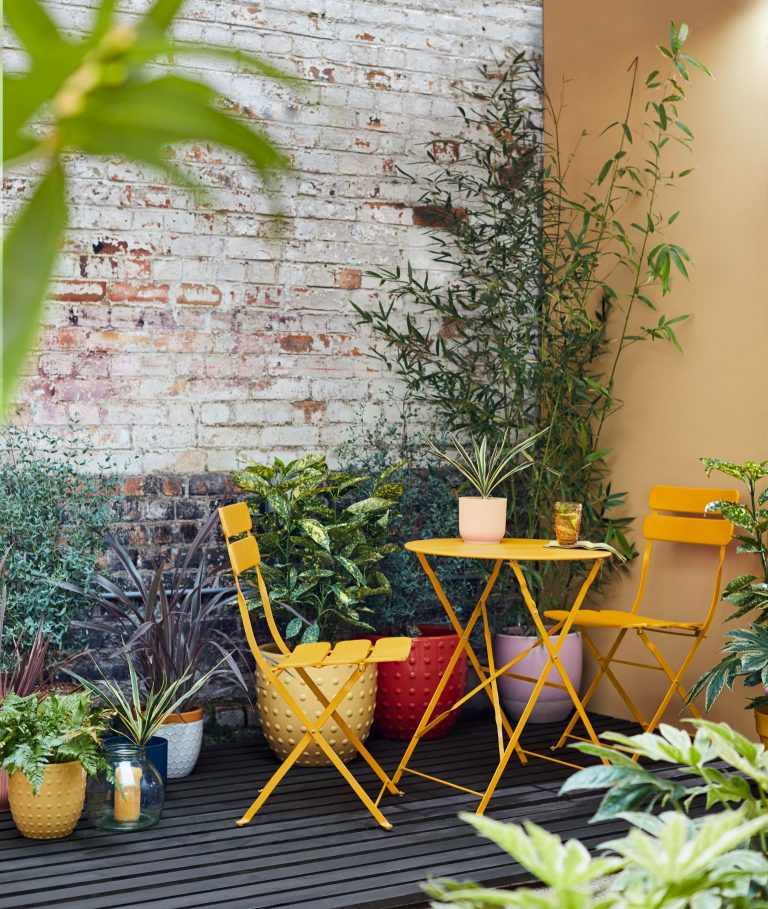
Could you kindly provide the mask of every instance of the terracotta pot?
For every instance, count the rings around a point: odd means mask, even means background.
[[[477,497],[459,497],[459,533],[464,542],[492,544],[500,542],[504,538],[506,530],[506,521],[507,499],[496,497],[487,498]]]
[[[45,767],[43,783],[38,793],[33,794],[30,782],[22,772],[18,771],[9,776],[9,797],[11,814],[19,831],[23,836],[34,839],[55,839],[67,836],[75,829],[83,808],[86,788],[86,774],[79,761],[60,764],[50,764]]]
[[[557,722],[569,716],[573,709],[573,704],[566,690],[544,687],[529,719],[532,723],[544,723]],[[501,703],[506,712],[515,720],[520,718],[536,683],[502,676],[498,680]],[[494,661],[498,669],[536,642],[539,637],[505,633],[495,635],[493,647]],[[582,637],[577,631],[568,635],[559,656],[577,693],[581,684],[583,653]],[[547,651],[541,645],[519,661],[510,671],[536,678],[541,674],[547,659]],[[553,666],[548,673],[547,680],[558,683],[563,682],[560,674]]]
[[[263,732],[270,747],[281,760],[288,756],[306,730],[273,685],[267,686],[264,676],[257,666],[256,677],[257,709]],[[377,665],[368,665],[361,677],[340,705],[339,711],[360,740],[364,742],[368,738],[373,720],[377,688]],[[278,677],[309,717],[317,719],[325,708],[306,685],[303,679],[294,670],[287,670]],[[332,698],[354,669],[353,664],[306,669],[306,672],[328,699]],[[341,733],[336,723],[331,719],[324,724],[322,731],[327,741],[344,762],[351,760],[357,752],[350,740]],[[326,765],[331,762],[318,745],[311,741],[296,763],[311,766]],[[271,654],[267,648],[261,648],[266,657],[278,660],[277,654]]]
[[[8,779],[7,772],[0,768],[0,812],[9,810],[8,793]]]
[[[446,626],[419,625],[421,636],[414,638],[408,660],[403,663],[383,663],[378,666],[378,690],[374,718],[374,730],[388,739],[409,740],[415,731],[459,641],[459,637]],[[463,695],[466,689],[467,657],[463,651],[439,700],[436,713],[446,709]],[[459,711],[454,711],[423,738],[432,739],[446,735],[455,725]]]
[[[191,710],[169,716],[156,734],[168,741],[167,756],[167,779],[183,778],[191,773],[198,759],[202,744],[203,734],[203,708],[197,706]]]

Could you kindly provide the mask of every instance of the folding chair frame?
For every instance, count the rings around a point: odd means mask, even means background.
[[[259,593],[268,627],[275,643],[284,656],[290,655],[291,651],[280,634],[273,615],[267,589],[260,568],[261,557],[256,540],[252,533],[252,522],[245,502],[220,508],[219,513],[235,580],[238,605],[245,635],[256,663],[266,679],[280,695],[306,731],[261,791],[259,795],[236,825],[242,826],[250,822],[309,744],[314,741],[329,759],[383,829],[392,829],[391,825],[323,735],[322,728],[331,717],[390,794],[403,795],[337,710],[345,698],[359,680],[368,664],[364,662],[358,663],[347,679],[330,700],[312,679],[304,666],[289,667],[297,673],[324,708],[317,721],[311,719],[282,682],[280,676],[284,669],[269,662],[264,656],[258,644],[245,597],[240,584],[240,574],[253,568],[256,573]]]
[[[682,680],[698,649],[705,638],[714,617],[719,598],[725,554],[733,533],[733,525],[721,518],[703,516],[707,503],[716,500],[738,501],[738,490],[656,486],[652,489],[648,505],[654,510],[644,521],[643,533],[646,540],[637,595],[625,621],[612,625],[609,613],[603,622],[592,617],[602,614],[583,612],[574,622],[580,628],[585,645],[597,663],[597,671],[581,700],[585,709],[605,677],[609,681],[644,732],[654,732],[673,697],[677,693],[693,717],[700,718],[700,713],[690,701]],[[719,547],[713,594],[703,623],[664,621],[642,616],[639,612],[646,586],[654,542],[671,542]],[[611,665],[627,665],[662,672],[670,683],[650,721],[646,719],[612,669]],[[692,644],[676,672],[651,638],[652,633],[692,638]],[[634,631],[656,662],[648,663],[619,659],[616,655],[629,631]],[[615,628],[618,633],[606,654],[602,654],[587,628]],[[562,747],[566,740],[582,738],[571,733],[579,717],[575,714],[568,723],[555,747]],[[549,611],[546,616],[553,619],[561,617],[559,611]],[[658,512],[677,512],[674,516]],[[632,616],[638,617],[636,623],[631,621]]]

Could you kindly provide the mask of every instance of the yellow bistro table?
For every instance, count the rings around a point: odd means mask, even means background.
[[[505,539],[497,544],[467,543],[460,539],[427,539],[408,542],[405,548],[415,553],[431,582],[453,628],[461,638],[392,779],[395,786],[406,772],[473,794],[482,799],[475,813],[483,814],[513,753],[525,764],[529,755],[576,767],[558,758],[525,750],[519,744],[520,737],[544,686],[566,689],[592,743],[599,744],[597,736],[559,657],[560,650],[591,585],[597,575],[603,560],[611,555],[609,551],[547,547],[547,540]],[[408,764],[421,738],[447,715],[481,692],[488,696],[493,706],[498,739],[499,761],[485,793],[409,768]],[[500,668],[494,665],[491,634],[486,604],[504,563],[509,563],[517,579],[524,601],[541,639]],[[519,564],[540,561],[585,561],[593,563],[566,618],[548,630],[543,622]],[[485,560],[494,562],[491,574],[473,611],[463,628],[426,556]],[[512,728],[500,705],[497,681],[504,674],[536,683],[518,723]],[[435,716],[435,709],[462,651],[466,652],[480,683],[447,709]],[[538,679],[519,675],[509,671],[517,662],[538,646],[543,646],[549,655]],[[489,662],[483,664],[472,649],[469,637],[480,618]],[[553,665],[559,672],[563,683],[546,681]]]

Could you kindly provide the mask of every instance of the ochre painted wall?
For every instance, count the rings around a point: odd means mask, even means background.
[[[669,314],[691,313],[694,317],[680,329],[683,356],[667,345],[635,345],[620,366],[616,390],[626,407],[611,418],[604,442],[616,449],[610,460],[615,487],[629,491],[628,513],[642,516],[653,484],[728,485],[727,478],[707,480],[697,458],[707,455],[736,460],[768,458],[768,296],[765,276],[768,236],[768,0],[644,0],[544,0],[544,51],[546,83],[551,94],[559,94],[562,78],[571,79],[566,88],[568,106],[562,123],[568,149],[583,128],[596,135],[606,124],[622,118],[629,85],[628,65],[637,54],[642,78],[663,61],[655,45],[665,41],[670,15],[691,25],[686,50],[711,68],[714,81],[695,73],[683,117],[696,135],[692,161],[696,171],[666,203],[667,211],[682,210],[670,236],[687,248],[694,260],[690,284],[678,279],[664,306]],[[657,611],[692,618],[706,609],[707,589],[712,573],[707,555],[673,547],[657,563],[647,602]],[[646,712],[652,712],[662,692],[662,677],[654,673],[626,670],[627,687]],[[744,711],[744,692],[723,695],[710,715],[753,735],[752,714]],[[729,608],[723,604],[689,675],[689,682],[716,660]],[[572,175],[575,182],[597,172],[606,155],[606,145],[587,140]],[[636,563],[627,577],[614,583],[603,603],[608,608],[629,607],[640,568]],[[596,710],[624,717],[627,709],[607,685],[592,701]],[[728,554],[725,579],[751,569],[748,557]],[[669,656],[678,658],[681,650],[675,639],[664,642]],[[680,719],[679,706],[672,706],[665,718],[671,723]],[[648,325],[647,311],[639,319]]]

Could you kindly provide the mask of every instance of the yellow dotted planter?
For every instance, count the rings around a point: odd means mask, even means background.
[[[31,784],[25,775],[19,771],[10,775],[8,784],[10,808],[15,825],[23,836],[34,839],[55,839],[67,836],[73,831],[80,817],[84,802],[86,783],[86,775],[79,761],[60,764],[49,764],[45,769],[43,783],[38,793],[33,795]]]
[[[280,759],[285,759],[306,731],[274,687],[267,687],[261,672],[256,668],[257,708],[263,732],[271,748]],[[342,702],[338,712],[362,742],[369,736],[374,715],[377,687],[377,666],[373,664],[366,667],[364,674]],[[328,667],[310,668],[305,671],[329,700],[335,695],[354,669],[352,664]],[[310,717],[317,719],[325,709],[295,671],[287,670],[280,674],[280,680]],[[323,735],[344,763],[348,761],[357,753],[347,737],[341,733],[336,722],[331,719],[323,727]],[[313,766],[330,764],[328,756],[312,741],[299,758],[297,764]],[[272,655],[264,653],[268,659]]]

